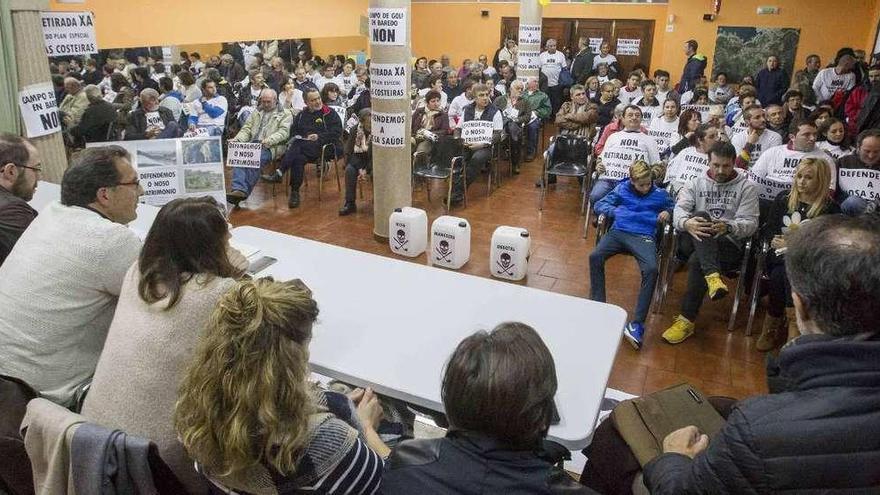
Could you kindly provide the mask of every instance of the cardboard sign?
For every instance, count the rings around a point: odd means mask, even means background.
[[[228,141],[228,155],[226,164],[228,167],[257,168],[261,168],[261,159],[262,147],[261,143],[255,143]]]
[[[372,130],[372,135],[371,137],[373,145],[387,147],[404,147],[406,136],[406,113],[383,113],[374,111],[371,118]]]
[[[469,144],[491,144],[493,136],[493,121],[475,120],[471,121],[463,122],[461,125],[461,137],[464,143]]]
[[[46,50],[48,57],[86,55],[98,52],[93,18],[91,12],[41,12],[41,17]]]
[[[640,56],[640,47],[641,39],[625,39],[619,38],[617,41],[616,54],[624,56]]]
[[[757,184],[758,188],[758,195],[759,199],[772,201],[781,193],[791,189],[791,182],[780,182],[769,178],[756,176],[750,170],[748,173],[748,179]]]
[[[854,195],[867,200],[873,200],[880,197],[880,171],[867,169],[838,169],[838,182],[839,188],[849,196]]]
[[[629,177],[629,170],[632,164],[638,160],[646,160],[644,153],[624,147],[616,147],[611,149],[605,148],[601,155],[603,165],[605,169],[605,173],[600,176],[600,179],[606,179],[621,180]]]
[[[530,44],[540,45],[541,41],[541,25],[520,24],[519,29],[518,42],[519,46]]]
[[[593,54],[600,54],[600,47],[605,38],[594,38],[590,37],[589,40],[589,45],[590,49]]]
[[[145,112],[146,124],[148,129],[152,127],[157,127],[164,130],[165,125],[158,111],[152,112]]]
[[[19,107],[26,127],[27,137],[32,138],[47,135],[62,130],[52,82],[44,82],[24,87],[19,94]]]
[[[378,45],[395,45],[402,46],[407,44],[407,26],[406,9],[396,8],[368,8],[369,23],[370,43]]]

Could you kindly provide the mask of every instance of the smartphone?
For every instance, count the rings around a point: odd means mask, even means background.
[[[277,259],[272,257],[267,256],[263,256],[251,262],[247,270],[247,274],[254,275],[262,271],[276,262],[277,262]]]

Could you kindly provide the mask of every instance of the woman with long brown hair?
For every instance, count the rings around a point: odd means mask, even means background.
[[[213,197],[174,199],[160,210],[146,238],[139,258],[129,270],[123,282],[116,310],[83,410],[83,415],[99,424],[152,440],[159,448],[160,454],[191,492],[204,492],[205,485],[192,467],[192,462],[178,442],[172,419],[177,387],[184,368],[189,361],[203,327],[217,302],[243,273],[248,260],[229,246],[228,224]]]
[[[319,309],[309,290],[301,281],[285,282],[261,279],[239,282],[218,302],[181,384],[174,414],[175,426],[182,444],[212,482],[230,489],[254,494],[315,493],[372,493],[379,485],[383,469],[382,458],[390,452],[374,430],[383,413],[371,389],[355,391],[351,396],[317,390],[309,382],[308,347]],[[349,398],[359,403],[355,411]]]
[[[840,213],[839,205],[829,196],[828,192],[831,181],[831,167],[824,159],[812,158],[803,158],[796,168],[791,190],[779,194],[772,203],[763,234],[771,248],[767,261],[767,270],[770,280],[767,315],[756,347],[759,351],[766,352],[779,346],[798,335],[790,286],[785,269],[786,235],[796,230],[804,223],[821,215]],[[782,331],[786,320],[788,324],[788,332]]]

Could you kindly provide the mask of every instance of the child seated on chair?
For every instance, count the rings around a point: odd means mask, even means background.
[[[624,333],[627,340],[637,349],[641,348],[644,332],[644,322],[647,316],[658,274],[656,239],[657,223],[670,220],[674,203],[668,192],[654,185],[654,174],[650,165],[643,161],[637,161],[630,167],[628,180],[624,180],[594,206],[597,215],[604,215],[608,221],[614,221],[608,233],[602,238],[589,258],[591,290],[590,299],[601,302],[605,302],[605,260],[618,253],[627,253],[635,257],[640,267],[642,282],[635,313],[632,320],[626,327]]]

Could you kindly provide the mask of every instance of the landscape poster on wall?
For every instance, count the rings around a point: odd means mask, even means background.
[[[795,64],[795,58],[799,40],[800,30],[792,28],[766,28],[721,26],[718,28],[712,77],[720,72],[726,73],[730,82],[739,83],[744,76],[748,75],[755,76],[766,64],[767,57],[772,54],[778,55],[780,61],[780,65],[791,77]]]

